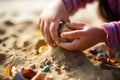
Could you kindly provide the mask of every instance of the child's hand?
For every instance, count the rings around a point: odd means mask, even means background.
[[[71,42],[60,42],[62,43],[58,44],[59,46],[64,48],[68,50],[80,50],[81,51],[86,49],[100,42],[105,42],[106,40],[106,34],[103,29],[102,27],[95,27],[83,25],[79,24],[67,23],[67,26],[76,30],[72,31],[66,32],[61,33],[61,37],[63,38],[72,39],[74,40]]]
[[[53,44],[54,42],[59,43],[58,34],[57,30],[58,28],[59,22],[62,21],[69,22],[68,13],[68,12],[65,5],[62,0],[56,0],[47,7],[46,8],[41,14],[40,16],[40,20],[39,23],[40,29],[42,32],[43,36],[44,36],[47,43],[51,46],[53,46]]]

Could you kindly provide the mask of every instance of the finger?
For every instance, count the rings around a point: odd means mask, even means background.
[[[54,45],[53,46],[53,41],[50,35],[49,28],[50,23],[45,23],[44,30],[44,34],[46,43],[53,47]]]
[[[58,20],[56,21],[51,23],[50,26],[50,34],[52,38],[55,42],[56,43],[58,44],[59,43],[58,32],[57,33],[58,27],[60,20]]]
[[[41,33],[42,31],[43,37],[44,35],[44,21],[42,20],[41,19],[39,23],[40,29]]]
[[[72,42],[60,43],[59,46],[68,50],[75,50],[79,49],[79,47],[80,39],[77,39]]]
[[[84,29],[82,28],[86,25],[84,24],[82,24],[72,23],[66,23],[67,26],[73,29]]]
[[[73,30],[75,31],[63,32],[61,33],[61,37],[64,38],[68,38],[73,39],[80,38],[85,35],[85,32],[81,30]]]

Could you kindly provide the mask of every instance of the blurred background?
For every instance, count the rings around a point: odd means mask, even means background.
[[[30,21],[32,18],[33,21],[37,21],[35,20],[39,18],[37,18],[40,14],[40,13],[43,9],[45,7],[49,4],[50,1],[51,3],[51,0],[0,0],[0,23],[4,21],[5,21],[6,17],[7,19],[11,19],[17,23],[17,19],[18,21],[20,19],[21,21],[21,17],[23,20],[29,19]]]
[[[18,22],[22,19],[24,20],[28,19],[31,20],[31,18],[34,22],[38,21],[38,17],[39,17],[41,11],[48,5],[49,5],[50,2],[52,2],[52,0],[0,0],[0,23],[6,19],[6,17],[10,19],[11,19],[17,23]],[[82,9],[75,14],[71,21],[76,22],[76,21],[79,22],[83,22],[92,23],[96,21],[97,19],[98,25],[100,21],[101,22],[98,18],[99,16],[97,13],[96,15],[98,3],[97,2],[97,1],[93,3],[92,4],[88,4],[85,9]]]

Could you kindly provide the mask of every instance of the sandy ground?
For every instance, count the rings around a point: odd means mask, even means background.
[[[1,0],[0,3],[0,73],[3,74],[8,64],[14,65],[20,72],[21,67],[29,68],[31,65],[35,64],[36,66],[35,71],[41,70],[43,68],[40,68],[42,63],[43,59],[48,58],[51,62],[49,66],[50,66],[50,71],[44,74],[47,76],[52,75],[54,79],[51,80],[119,80],[120,78],[120,72],[119,65],[117,65],[117,67],[101,65],[101,61],[95,61],[94,59],[95,55],[90,55],[87,51],[81,52],[73,51],[69,51],[56,47],[58,48],[52,48],[48,46],[45,44],[44,39],[39,31],[38,26],[39,16],[42,10],[48,5],[51,0],[25,0]],[[85,10],[82,9],[75,14],[75,15],[70,17],[71,21],[74,22],[82,22],[90,24],[97,25],[101,24],[103,21],[99,16],[97,13],[97,2],[96,2],[91,5],[88,5]],[[45,50],[43,50],[40,54],[38,51],[39,47],[43,45],[46,45],[46,46]],[[54,67],[54,63],[58,64],[59,66],[59,71],[56,71]],[[107,49],[103,46],[102,46],[97,47],[101,50]],[[43,79],[38,79],[41,80],[45,80]]]

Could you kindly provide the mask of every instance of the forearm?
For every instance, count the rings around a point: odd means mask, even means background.
[[[88,2],[89,3],[90,3],[94,1],[95,0],[63,0],[66,6],[66,7],[70,14],[75,12],[80,8],[84,8]]]

